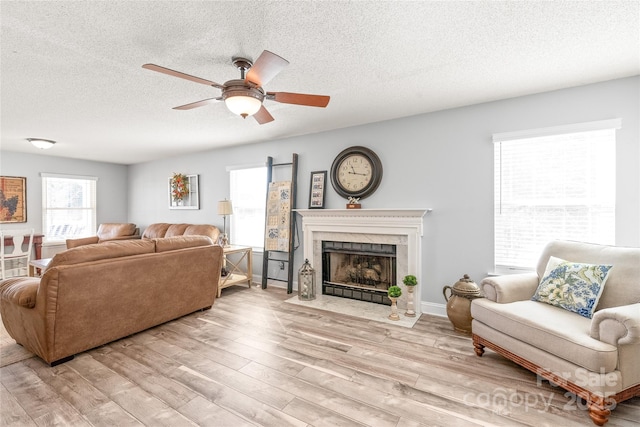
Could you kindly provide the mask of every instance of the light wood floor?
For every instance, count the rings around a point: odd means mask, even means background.
[[[51,368],[35,357],[0,368],[1,425],[31,425],[116,426],[139,425],[158,426],[370,426],[472,426],[477,425],[586,426],[593,425],[581,404],[545,382],[538,386],[534,375],[490,351],[480,358],[474,354],[470,338],[453,331],[448,319],[424,315],[412,329],[316,310],[283,302],[291,296],[276,287],[265,291],[258,288],[233,287],[225,289],[211,310],[193,314],[76,356],[73,361]],[[609,420],[609,426],[632,426],[640,420],[640,397],[619,405]]]

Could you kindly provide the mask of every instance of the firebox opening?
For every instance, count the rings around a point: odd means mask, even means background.
[[[386,295],[389,287],[396,284],[396,245],[386,244],[322,241],[322,294],[330,295],[388,305],[392,304]]]

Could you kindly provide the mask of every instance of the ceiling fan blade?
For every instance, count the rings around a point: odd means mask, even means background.
[[[253,115],[253,116],[260,125],[268,123],[274,120],[272,116],[268,111],[263,105],[258,112]]]
[[[267,92],[267,98],[274,100],[277,102],[301,105],[317,107],[326,107],[330,100],[330,96],[306,94],[283,92]]]
[[[198,83],[222,89],[225,87],[215,82],[214,82],[177,71],[153,64],[144,64],[142,67],[146,69],[177,77],[192,81]]]
[[[289,64],[289,62],[283,58],[265,49],[253,64],[246,75],[246,80],[255,84],[260,87],[266,84]]]
[[[211,103],[222,101],[222,100],[221,96],[217,98],[211,98],[187,104],[181,106],[173,107],[173,109],[178,110],[187,110],[207,105]]]

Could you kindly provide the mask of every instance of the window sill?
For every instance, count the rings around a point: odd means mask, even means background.
[[[506,275],[520,274],[525,273],[531,273],[537,271],[533,268],[509,267],[502,266],[500,267],[495,267],[494,270],[487,273],[488,276],[491,277]]]
[[[58,246],[62,245],[66,246],[66,241],[64,240],[47,240],[49,241],[44,241],[42,244],[43,247],[54,246]]]

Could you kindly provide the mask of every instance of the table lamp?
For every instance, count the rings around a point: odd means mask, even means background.
[[[228,236],[226,230],[226,216],[234,214],[233,213],[232,201],[226,199],[218,202],[218,214],[223,216],[224,226],[223,234],[221,240],[221,246],[225,247],[229,247],[229,241]]]

